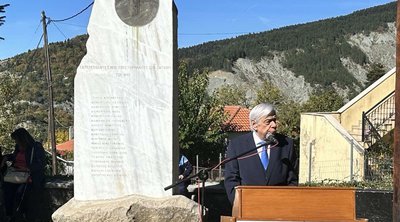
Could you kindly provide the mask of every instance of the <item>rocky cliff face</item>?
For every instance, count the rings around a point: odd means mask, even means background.
[[[308,100],[310,94],[316,86],[306,82],[303,76],[298,76],[291,71],[283,67],[282,62],[286,52],[274,52],[272,58],[263,58],[258,62],[247,59],[239,58],[233,65],[232,73],[219,70],[209,73],[210,81],[208,89],[211,92],[224,85],[234,85],[245,88],[247,92],[246,96],[249,101],[254,101],[258,87],[266,80],[268,80],[281,90],[283,94],[290,99],[301,103]],[[358,33],[348,37],[348,43],[353,46],[361,49],[368,57],[369,63],[363,66],[357,64],[348,58],[341,58],[342,63],[351,74],[364,86],[367,80],[366,76],[370,64],[375,63],[380,63],[384,65],[387,72],[395,66],[395,23],[389,23],[387,32],[373,32],[368,35],[362,33]],[[348,97],[349,88],[341,88],[332,83],[332,85],[343,97]],[[362,88],[354,85],[355,91],[360,92]]]
[[[383,64],[388,70],[394,67],[395,65],[396,35],[396,30],[395,23],[388,23],[388,30],[385,32],[373,32],[368,35],[361,33],[356,34],[350,37],[348,41],[351,45],[358,47],[368,56],[370,62],[374,62]]]

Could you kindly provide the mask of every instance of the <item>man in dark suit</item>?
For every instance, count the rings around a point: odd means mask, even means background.
[[[254,150],[239,158],[228,162],[225,166],[225,188],[230,202],[233,203],[235,195],[235,187],[239,185],[263,185],[274,186],[297,185],[298,183],[296,156],[294,152],[292,139],[280,134],[276,133],[277,126],[276,119],[276,113],[274,108],[271,104],[265,103],[261,103],[253,108],[250,113],[250,125],[252,132],[236,138],[230,142],[227,151],[227,158],[231,158],[250,150]],[[256,146],[261,146],[255,151]]]

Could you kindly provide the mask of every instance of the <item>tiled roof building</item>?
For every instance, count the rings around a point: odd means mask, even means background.
[[[68,152],[73,152],[74,148],[74,140],[71,140],[67,141],[63,143],[56,145],[56,149],[58,153],[63,154],[67,153]]]
[[[249,116],[250,110],[244,107],[238,106],[225,106],[224,109],[224,113],[228,115],[228,119],[227,120],[224,124],[224,130],[227,132],[249,132],[251,131],[250,127]]]

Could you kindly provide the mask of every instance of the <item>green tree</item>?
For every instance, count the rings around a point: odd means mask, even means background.
[[[280,90],[270,82],[269,81],[265,81],[257,92],[257,96],[255,102],[255,104],[259,104],[265,102],[271,103],[272,104],[276,107],[278,108],[279,106],[283,104],[284,101],[287,100]]]
[[[4,13],[5,12],[5,8],[10,5],[8,4],[3,4],[5,5],[0,5],[0,13]],[[0,26],[2,26],[4,24],[6,16],[0,16]],[[1,40],[4,40],[4,38],[0,37]]]
[[[289,100],[289,101],[284,102],[284,106],[281,106],[277,108],[278,121],[278,131],[294,139],[299,138],[300,132],[300,121],[301,105],[298,103]]]
[[[246,107],[248,106],[246,98],[246,91],[242,88],[239,87],[235,85],[229,86],[231,85],[224,85],[216,90],[214,93],[214,96],[218,103],[223,106],[230,105],[238,105]]]
[[[299,151],[300,129],[300,122],[301,106],[300,104],[290,100],[286,100],[280,107],[277,107],[278,127],[278,132],[288,136],[293,139],[294,144],[294,148],[296,151],[297,156],[299,156]]]
[[[207,72],[201,72],[196,71],[190,75],[187,70],[187,63],[181,63],[179,67],[178,85],[179,89],[179,108],[178,112],[179,120],[179,140],[180,148],[193,160],[194,156],[199,155],[202,164],[205,165],[217,161],[220,153],[224,151],[224,142],[225,135],[221,130],[221,124],[223,123],[224,119],[223,107],[217,103],[215,99],[207,94],[206,89],[209,81]]]
[[[13,150],[13,142],[11,138],[10,139],[10,134],[15,128],[19,122],[17,117],[18,105],[17,100],[18,102],[18,96],[19,92],[18,81],[12,76],[7,73],[1,74],[0,89],[0,132],[2,132],[0,135],[0,146],[3,146],[5,148],[4,152],[9,152]]]
[[[303,104],[302,109],[303,112],[330,112],[338,110],[338,109],[344,105],[344,101],[342,97],[334,90],[333,89],[329,89],[327,90],[317,90],[312,94],[307,102]]]
[[[384,65],[380,63],[372,63],[370,66],[369,70],[367,74],[367,86],[371,85],[373,83],[385,74],[386,72]]]

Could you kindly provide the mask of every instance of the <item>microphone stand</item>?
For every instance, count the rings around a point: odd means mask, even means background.
[[[225,159],[215,166],[204,169],[193,175],[176,182],[164,188],[165,191],[170,189],[176,186],[193,178],[197,177],[197,179],[202,181],[201,198],[202,196],[201,207],[201,216],[203,220],[205,215],[204,212],[204,207],[205,187],[205,182],[209,177],[209,172],[219,167],[220,165],[225,164],[233,160],[237,159],[246,155],[254,151],[263,146],[269,145],[268,140],[265,144],[261,144],[247,151],[241,153],[233,157]],[[273,147],[275,147],[278,143],[277,141]]]

